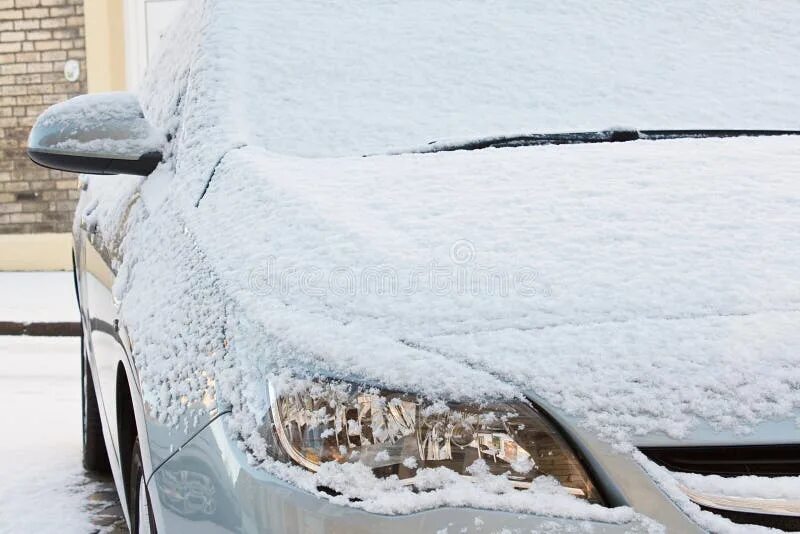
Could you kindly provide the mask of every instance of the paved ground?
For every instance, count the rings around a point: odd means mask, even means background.
[[[78,338],[40,338],[10,336],[0,338],[0,468],[0,533],[39,532],[120,534],[127,532],[113,485],[110,480],[89,476],[81,467],[80,453],[81,449],[80,367]]]

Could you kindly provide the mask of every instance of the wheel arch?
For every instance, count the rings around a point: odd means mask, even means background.
[[[116,386],[116,396],[115,400],[118,444],[121,470],[124,483],[126,504],[130,499],[128,492],[131,477],[130,467],[134,443],[139,434],[128,375],[123,363],[119,362],[117,367]]]

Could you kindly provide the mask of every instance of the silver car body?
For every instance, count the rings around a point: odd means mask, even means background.
[[[120,244],[134,213],[156,213],[170,185],[123,174],[113,178],[119,190],[114,208],[115,219],[109,228],[98,229],[91,213],[97,208],[96,180],[83,183],[74,229],[75,270],[84,335],[84,346],[96,390],[111,469],[121,500],[125,501],[128,474],[124,435],[134,429],[141,443],[144,469],[158,528],[160,532],[350,532],[492,532],[504,529],[524,531],[581,531],[587,521],[465,508],[440,508],[407,515],[384,516],[330,503],[325,498],[309,494],[251,465],[237,443],[224,432],[224,421],[229,415],[228,407],[213,396],[186,406],[178,421],[163,422],[155,413],[155,393],[143,386],[132,353],[137,340],[130,337],[113,290],[122,262]],[[534,391],[528,396],[540,402],[572,437],[605,485],[638,512],[664,525],[672,533],[701,532],[630,455],[620,454],[582,429],[577,421],[537,398]],[[678,440],[665,435],[653,434],[637,438],[640,446],[671,446],[797,443],[797,423],[788,419],[757,424],[752,433],[743,436],[700,423],[689,436]],[[193,254],[186,259],[201,269],[207,262],[188,231],[175,233],[174,240],[161,246],[182,247]],[[203,154],[201,170],[213,172],[214,164],[238,144],[231,142],[212,154]],[[637,525],[595,523],[593,532],[626,532]],[[186,229],[178,217],[172,223],[176,229]],[[165,87],[163,91],[178,91],[173,87]]]

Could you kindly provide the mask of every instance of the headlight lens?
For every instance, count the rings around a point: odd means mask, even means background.
[[[553,477],[572,493],[591,502],[600,502],[600,498],[590,479],[571,449],[549,422],[533,406],[521,401],[492,402],[485,405],[430,403],[403,393],[371,389],[361,390],[349,384],[314,381],[301,389],[279,395],[270,384],[270,421],[276,443],[293,461],[310,470],[317,471],[323,462],[361,462],[372,468],[376,476],[395,476],[413,485],[417,470],[424,468],[446,467],[464,476],[470,475],[477,460],[482,460],[490,473],[505,476],[520,488],[527,488],[536,477],[548,475]]]

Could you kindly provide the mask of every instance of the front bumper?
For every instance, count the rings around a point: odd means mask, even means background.
[[[233,446],[224,433],[222,416],[209,425],[159,468],[150,479],[149,488],[160,532],[318,533],[427,533],[496,532],[506,529],[512,532],[529,532],[533,531],[615,533],[636,531],[639,525],[613,524],[464,508],[442,508],[406,515],[388,516],[330,503],[327,499],[314,496],[248,465],[244,454]]]

